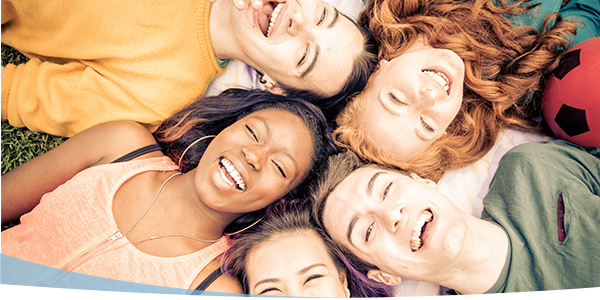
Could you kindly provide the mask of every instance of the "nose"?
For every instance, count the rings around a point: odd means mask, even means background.
[[[288,17],[288,25],[287,29],[289,34],[293,36],[297,35],[303,32],[307,27],[307,22],[306,18],[301,10],[296,10],[298,11],[292,12],[290,13]]]
[[[387,207],[381,210],[381,212],[383,215],[384,222],[387,230],[388,230],[392,233],[396,233],[402,225],[402,221],[404,214],[404,207],[394,208]]]
[[[242,152],[243,156],[246,162],[250,165],[252,169],[256,171],[260,171],[263,165],[266,158],[266,152],[263,146],[257,145],[253,145],[242,148]]]
[[[288,286],[286,295],[290,296],[305,297],[316,297],[321,296],[321,295],[312,289],[306,289],[301,286],[302,285],[296,284],[290,284]]]
[[[433,106],[436,102],[438,97],[438,93],[437,93],[435,88],[431,86],[425,85],[422,86],[418,88],[420,89],[416,92],[417,96],[417,100],[414,104],[421,110],[425,110]]]

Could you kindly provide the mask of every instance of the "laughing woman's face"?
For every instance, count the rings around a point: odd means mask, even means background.
[[[309,297],[349,297],[346,278],[344,273],[338,271],[322,239],[313,231],[308,229],[303,231],[282,233],[254,247],[249,253],[246,260],[246,267],[250,294],[261,295]]]
[[[304,122],[295,114],[279,109],[269,108],[252,113],[226,128],[211,141],[200,161],[195,174],[196,190],[202,202],[213,210],[232,213],[246,213],[260,209],[277,200],[299,184],[305,177],[311,166],[313,151],[313,143],[311,135]]]
[[[363,108],[357,118],[358,124],[363,130],[368,140],[379,147],[394,159],[401,161],[408,160],[418,155],[444,134],[447,128],[456,116],[462,104],[465,66],[461,58],[451,50],[433,48],[419,39],[401,55],[389,61],[382,61],[379,71],[374,75],[368,87],[356,101],[364,101]]]

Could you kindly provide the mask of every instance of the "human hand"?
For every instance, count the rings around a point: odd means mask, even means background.
[[[261,0],[233,0],[235,8],[241,11],[247,8],[247,2],[250,1],[251,3],[251,7],[255,10],[260,10],[263,6],[263,1]],[[217,1],[218,0],[207,0],[211,3],[213,3]],[[275,0],[273,1],[280,2],[285,2],[285,0]],[[222,1],[228,1],[226,0],[219,0]]]

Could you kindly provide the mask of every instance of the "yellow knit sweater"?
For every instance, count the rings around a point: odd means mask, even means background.
[[[2,42],[13,47],[31,58],[25,65],[8,65],[2,74],[2,119],[8,119],[11,125],[63,136],[70,136],[94,125],[113,120],[134,120],[153,130],[163,120],[202,96],[211,80],[224,71],[218,65],[210,42],[208,20],[211,5],[205,0],[181,0],[176,2],[165,0],[92,1],[78,0],[2,0]]]

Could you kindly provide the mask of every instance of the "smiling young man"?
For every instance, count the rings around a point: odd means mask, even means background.
[[[314,215],[330,235],[371,279],[395,286],[403,278],[430,282],[453,289],[459,293],[490,293],[595,287],[600,286],[600,239],[595,237],[600,229],[600,148],[584,149],[563,141],[544,143],[532,143],[515,147],[503,157],[489,191],[483,202],[485,208],[481,220],[461,210],[437,190],[433,181],[374,165],[365,165],[349,152],[334,157],[313,193],[315,201]]]
[[[120,2],[27,0],[23,1],[2,1],[2,42],[13,47],[31,58],[27,63],[16,65],[8,64],[2,73],[2,119],[7,119],[12,125],[63,136],[69,136],[99,123],[121,119],[137,121],[152,130],[162,121],[204,94],[209,83],[224,70],[228,59],[240,60],[264,74],[265,87],[270,91],[309,99],[333,116],[348,96],[361,90],[374,67],[374,55],[365,51],[366,33],[356,24],[333,7],[319,0],[290,0],[282,2],[263,0],[263,6],[259,11],[249,6],[240,12],[232,0],[220,0],[211,5],[208,0],[164,1],[134,1]]]

